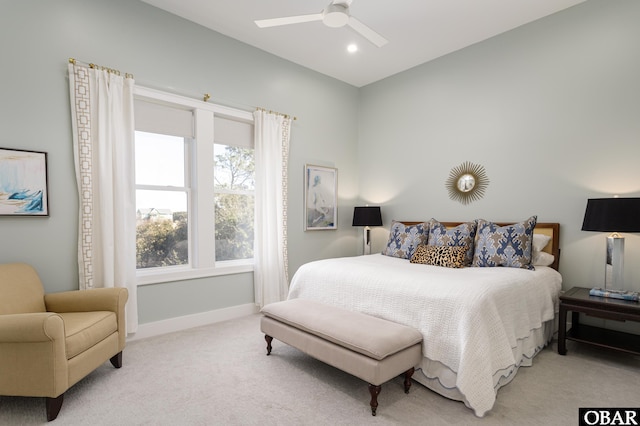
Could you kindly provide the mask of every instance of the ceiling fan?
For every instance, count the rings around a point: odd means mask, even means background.
[[[257,20],[255,22],[258,27],[263,28],[316,21],[322,21],[326,26],[334,28],[342,27],[346,25],[350,27],[376,46],[381,47],[389,41],[349,14],[349,6],[353,0],[333,0],[319,13],[269,19]]]

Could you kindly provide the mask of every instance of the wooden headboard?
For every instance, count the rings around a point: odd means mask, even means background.
[[[547,245],[542,250],[554,256],[554,262],[549,266],[558,271],[560,254],[559,242],[560,224],[558,223],[537,223],[534,229],[534,234],[541,234],[551,236],[551,239]],[[439,222],[448,228],[453,228],[465,222]],[[406,225],[413,225],[424,222],[415,221],[400,221]],[[495,222],[499,226],[505,226],[516,222]]]

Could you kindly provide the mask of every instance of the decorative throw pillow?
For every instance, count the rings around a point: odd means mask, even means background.
[[[466,246],[435,246],[422,244],[418,246],[410,261],[411,263],[415,263],[454,268],[460,268],[466,265],[465,263],[467,248]]]
[[[432,218],[430,222],[429,239],[427,244],[435,246],[466,246],[465,266],[472,264],[474,249],[474,240],[476,233],[477,226],[476,221],[463,223],[451,229],[448,229],[438,221]]]
[[[406,225],[397,221],[392,221],[388,242],[386,247],[382,254],[389,256],[407,259],[411,259],[414,252],[420,244],[426,244],[428,239],[429,227],[428,223],[421,223],[413,225]]]
[[[537,216],[533,216],[523,222],[500,227],[494,223],[482,219],[478,219],[478,227],[475,242],[475,248],[473,260],[473,266],[482,267],[493,267],[498,266],[522,268],[533,270],[532,260],[533,250],[532,244],[533,240],[533,231],[537,222]]]

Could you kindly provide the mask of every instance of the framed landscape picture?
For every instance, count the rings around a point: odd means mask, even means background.
[[[337,169],[312,165],[305,165],[305,230],[332,230],[337,229]]]
[[[48,216],[47,159],[47,153],[41,152],[0,148],[0,216]]]

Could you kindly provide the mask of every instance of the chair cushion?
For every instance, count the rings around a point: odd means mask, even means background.
[[[67,359],[70,359],[83,352],[117,331],[117,321],[115,313],[106,311],[95,311],[91,312],[80,312],[58,313],[63,318],[65,330]]]

